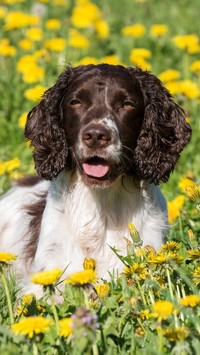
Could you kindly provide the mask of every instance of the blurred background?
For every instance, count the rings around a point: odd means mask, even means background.
[[[176,101],[185,109],[188,120],[193,128],[193,137],[191,142],[184,151],[178,164],[168,183],[161,186],[169,202],[179,198],[178,208],[184,204],[180,200],[180,195],[184,198],[184,187],[199,182],[200,176],[200,165],[199,161],[200,141],[199,137],[200,127],[198,114],[200,102],[200,76],[199,5],[198,0],[190,1],[186,0],[166,1],[150,0],[125,0],[121,1],[109,0],[46,0],[35,1],[27,0],[0,0],[0,142],[0,194],[9,187],[12,180],[21,177],[25,174],[31,174],[35,173],[31,150],[24,139],[23,133],[27,112],[36,104],[46,89],[54,84],[57,77],[69,63],[73,66],[82,64],[106,62],[112,64],[121,64],[127,66],[137,66],[150,71],[161,79],[163,83],[174,96]]]

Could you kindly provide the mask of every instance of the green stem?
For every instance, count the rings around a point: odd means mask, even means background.
[[[170,292],[171,300],[174,301],[174,297],[173,292],[171,280],[168,266],[166,269],[166,273],[169,287]]]
[[[38,355],[39,353],[38,352],[38,348],[36,343],[34,341],[33,343],[33,355]]]
[[[10,318],[10,322],[11,324],[14,323],[14,319],[12,306],[11,299],[8,287],[6,278],[4,273],[2,269],[2,279],[5,290],[8,306],[9,314]]]
[[[55,304],[53,296],[50,291],[50,299],[53,313],[56,326],[57,336],[59,333],[59,320],[58,315]]]

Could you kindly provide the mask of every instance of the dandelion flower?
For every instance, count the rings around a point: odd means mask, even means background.
[[[52,38],[45,41],[44,40],[44,44],[45,48],[46,48],[51,51],[58,52],[62,52],[64,49],[66,44],[66,40],[63,38],[57,37],[59,38]]]
[[[33,338],[33,336],[37,334],[44,333],[49,330],[50,325],[52,324],[52,320],[40,316],[37,316],[33,317],[29,317],[22,319],[17,323],[16,323],[11,326],[11,330],[16,334],[29,336],[27,337],[32,338]]]
[[[168,27],[164,24],[155,24],[151,26],[150,31],[151,34],[156,37],[160,37],[165,35],[168,31]]]
[[[57,268],[52,270],[39,272],[31,276],[31,280],[33,283],[38,284],[45,286],[49,286],[54,284],[58,281],[62,274],[62,270]]]
[[[52,19],[47,20],[45,24],[45,27],[49,30],[56,30],[60,28],[61,27],[61,23],[58,19],[54,18],[50,18]]]
[[[194,294],[186,296],[184,298],[180,299],[180,304],[186,307],[195,307],[199,305],[200,305],[200,297],[199,295],[195,295]]]
[[[178,79],[180,76],[181,75],[179,71],[172,69],[168,69],[164,71],[159,74],[159,76],[158,76],[161,81],[165,83],[173,81]]]
[[[148,261],[150,264],[154,264],[156,266],[166,266],[167,264],[169,265],[172,263],[181,264],[183,260],[183,258],[179,255],[176,253],[172,251],[162,251],[160,250],[156,253],[158,254],[149,254]]]
[[[78,286],[81,285],[85,285],[89,283],[95,283],[97,279],[96,278],[96,273],[94,270],[90,269],[86,270],[85,270],[75,273],[71,274],[66,280],[66,284],[67,283]]]
[[[185,186],[185,191],[188,197],[193,201],[195,201],[199,199],[200,197],[200,189],[198,187],[194,186],[187,186],[186,188]]]
[[[67,337],[71,335],[72,334],[73,326],[73,319],[71,318],[64,318],[59,321],[59,335],[62,337]]]
[[[73,29],[71,31],[70,29],[68,43],[71,47],[76,48],[85,49],[83,48],[88,48],[90,43],[89,42],[87,38],[79,32],[77,30]]]
[[[193,274],[193,283],[196,285],[194,286],[199,286],[200,284],[200,266],[199,266],[194,270],[192,276]]]
[[[172,315],[174,307],[172,303],[170,301],[164,300],[160,300],[156,302],[155,302],[152,307],[154,312],[152,315],[153,316],[159,319],[157,320],[160,321],[164,319],[166,319],[171,315]]]
[[[6,265],[11,261],[15,261],[17,257],[17,255],[6,252],[0,252],[0,265],[5,265],[6,263]]]
[[[42,96],[47,89],[48,88],[41,85],[36,85],[35,87],[25,90],[24,95],[27,99],[32,101],[36,101],[40,100]]]
[[[186,339],[189,335],[190,334],[188,328],[187,328],[184,326],[178,326],[180,327],[173,328],[169,328],[162,330],[162,334],[170,341],[173,342],[177,342],[175,341]]]
[[[138,281],[145,280],[147,277],[149,273],[147,268],[146,267],[144,263],[135,263],[129,266],[126,266],[123,271],[123,273],[128,279],[132,279]]]
[[[185,191],[185,188],[189,187],[193,187],[195,185],[193,180],[187,177],[185,177],[180,180],[178,185],[181,190],[184,191]]]
[[[200,247],[196,249],[194,249],[188,250],[187,253],[189,254],[189,258],[193,260],[199,260],[200,262]]]
[[[167,250],[165,251],[170,251],[174,252],[178,251],[181,247],[180,243],[178,243],[174,241],[167,241],[166,243],[162,245],[162,249]]]
[[[197,60],[193,62],[190,67],[190,71],[196,73],[196,74],[200,74],[200,60]]]
[[[131,37],[142,37],[146,31],[145,27],[141,24],[137,23],[139,24],[136,24],[122,28],[122,33],[124,36]]]
[[[168,207],[168,219],[170,224],[180,215],[180,211],[183,207],[185,200],[185,196],[179,195],[174,199],[171,201],[170,201],[167,203]]]
[[[27,119],[28,112],[23,112],[25,113],[22,113],[18,120],[18,126],[23,129],[24,129]]]

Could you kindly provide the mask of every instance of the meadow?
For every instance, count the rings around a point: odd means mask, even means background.
[[[151,248],[142,248],[139,234],[133,225],[128,225],[133,244],[127,244],[127,257],[119,256],[124,264],[124,272],[120,275],[111,275],[111,282],[96,279],[95,259],[86,259],[81,271],[62,281],[62,270],[56,269],[31,276],[33,282],[44,286],[44,298],[36,299],[34,295],[19,296],[19,288],[10,268],[10,264],[14,264],[17,256],[0,251],[0,354],[100,354],[199,354],[200,344],[200,294],[199,290],[200,280],[200,163],[200,126],[198,114],[200,103],[200,53],[199,2],[195,0],[160,1],[156,0],[75,0],[0,0],[0,185],[0,195],[10,187],[14,180],[35,172],[31,150],[23,135],[23,131],[27,114],[38,101],[46,89],[53,85],[57,77],[68,64],[74,65],[93,63],[106,63],[140,67],[144,70],[149,70],[159,78],[186,112],[187,121],[191,124],[193,132],[191,141],[184,151],[168,183],[160,186],[167,200],[169,215],[169,228],[167,240],[160,250],[156,252]],[[57,286],[60,282],[64,282],[63,303],[57,304],[54,297]]]

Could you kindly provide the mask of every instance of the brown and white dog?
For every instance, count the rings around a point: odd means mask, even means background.
[[[39,176],[43,178],[28,179],[12,188],[0,202],[0,249],[17,254],[16,270],[24,286],[24,292],[38,292],[28,279],[31,273],[58,267],[66,270],[65,275],[81,270],[84,258],[89,257],[96,259],[98,276],[106,279],[109,273],[116,269],[121,270],[123,265],[109,246],[115,247],[123,254],[127,253],[125,237],[129,239],[128,223],[132,222],[136,226],[144,245],[151,245],[156,249],[161,246],[167,225],[167,213],[165,201],[157,185],[161,182],[166,182],[174,168],[182,150],[192,136],[190,126],[186,123],[184,112],[173,100],[169,93],[155,76],[143,70],[103,64],[67,68],[59,77],[55,85],[47,91],[39,104],[29,113],[25,131],[26,138],[32,142],[35,165]]]

